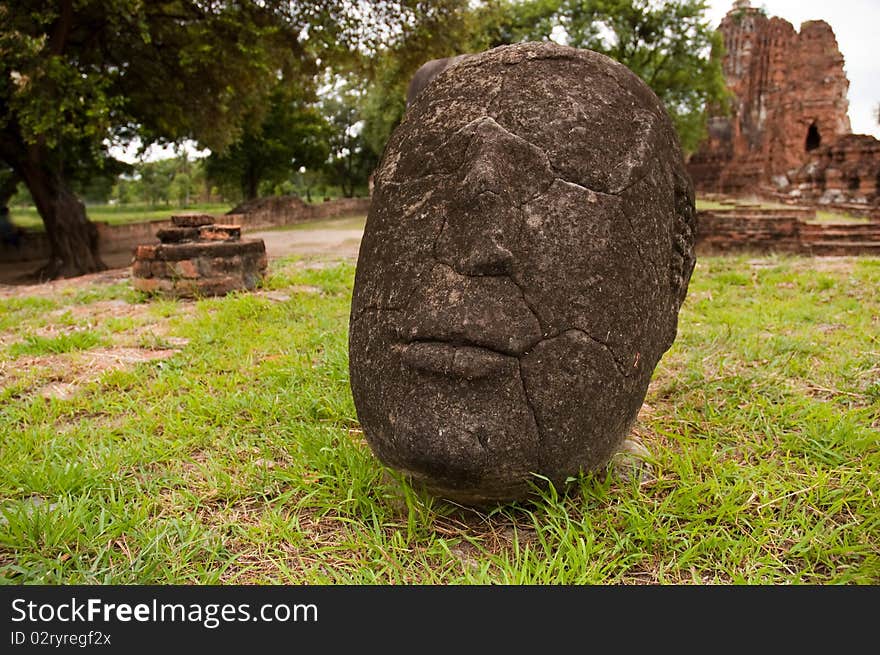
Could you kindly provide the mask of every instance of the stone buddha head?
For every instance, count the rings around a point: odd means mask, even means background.
[[[569,477],[603,467],[624,440],[641,407],[654,367],[676,337],[677,317],[693,269],[694,199],[675,131],[661,102],[640,79],[623,66],[597,53],[550,44],[520,44],[462,58],[444,70],[418,95],[389,142],[375,176],[375,190],[358,261],[350,324],[350,373],[356,409],[370,447],[384,463],[409,475],[416,484],[450,500],[477,505],[523,498],[537,481],[563,484]]]

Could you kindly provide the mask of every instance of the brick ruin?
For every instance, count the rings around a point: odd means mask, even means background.
[[[846,223],[834,223],[824,224],[816,222],[816,209],[809,207],[791,207],[763,208],[752,203],[727,201],[724,208],[699,211],[697,217],[696,243],[698,251],[704,254],[717,254],[739,252],[783,252],[819,256],[864,255],[880,256],[880,222]]]
[[[159,229],[156,235],[161,243],[157,245],[140,245],[135,248],[132,266],[132,279],[134,288],[146,292],[178,297],[194,297],[223,295],[235,290],[253,290],[264,276],[267,268],[267,258],[265,244],[262,239],[241,239],[241,226],[216,224],[213,216],[201,214],[183,214],[172,217],[172,227]]]
[[[791,180],[793,188],[787,191],[787,197],[825,204],[838,204],[850,202],[860,202],[880,204],[880,141],[869,135],[850,134],[841,137],[831,144],[818,148],[810,153],[806,164],[796,171]]]
[[[851,135],[847,95],[849,82],[844,71],[844,61],[831,26],[819,19],[802,23],[799,33],[787,20],[768,16],[745,0],[737,0],[719,26],[726,52],[722,67],[732,98],[729,115],[710,112],[707,139],[688,161],[689,170],[698,191],[736,195],[766,193],[821,202],[876,202],[880,144],[873,136]]]

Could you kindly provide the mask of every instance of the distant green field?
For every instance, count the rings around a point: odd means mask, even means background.
[[[175,213],[196,212],[202,212],[214,214],[221,214],[231,210],[231,205],[227,203],[205,203],[190,205],[186,207],[170,206],[128,205],[95,205],[87,207],[87,215],[93,221],[100,221],[115,225],[119,224],[166,219]],[[34,207],[12,207],[11,212],[11,218],[16,225],[28,229],[43,230],[42,220]]]
[[[708,200],[697,198],[696,201],[696,206],[697,210],[729,209],[733,208],[733,205],[724,203],[717,201]],[[757,201],[753,203],[762,208],[769,208],[780,207],[782,206],[774,203],[765,203]]]
[[[113,206],[109,205],[95,205],[87,207],[87,213],[90,220],[107,222],[112,225],[166,219],[175,213],[192,212],[196,211],[214,214],[223,214],[231,209],[231,205],[226,203],[205,203],[191,205],[187,207],[138,205]],[[11,211],[12,221],[20,227],[33,230],[43,230],[43,223],[34,207],[14,207]],[[827,223],[841,222],[854,223],[868,222],[869,220],[826,211],[818,211],[816,222]],[[732,207],[716,201],[697,199],[696,206],[698,210],[723,209]],[[763,202],[757,203],[761,208],[784,207],[784,205]],[[303,224],[300,229],[307,229],[308,225]]]

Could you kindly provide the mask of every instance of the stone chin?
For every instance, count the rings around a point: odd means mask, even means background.
[[[470,504],[479,504],[521,497],[527,490],[530,473],[539,470],[540,442],[536,426],[522,382],[518,358],[479,347],[454,345],[443,342],[416,342],[399,347],[401,367],[406,370],[404,383],[388,408],[394,464],[409,473],[415,482],[438,496]],[[381,435],[374,434],[374,441],[385,441]]]
[[[420,341],[378,340],[362,350],[370,356],[383,352],[383,358],[369,362],[384,371],[395,371],[395,383],[353,383],[356,405],[373,407],[376,411],[359,414],[370,446],[384,463],[409,475],[415,484],[438,496],[472,506],[521,499],[545,477],[561,489],[568,477],[602,468],[620,444],[641,405],[647,385],[643,380],[625,377],[622,373],[609,380],[607,370],[616,366],[607,349],[579,331],[572,330],[548,339],[540,339],[519,353],[502,352],[473,344],[464,345],[445,341]],[[406,331],[406,324],[397,312],[388,313],[386,337]]]

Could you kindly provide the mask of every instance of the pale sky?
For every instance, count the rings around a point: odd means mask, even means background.
[[[833,29],[845,61],[845,70],[850,81],[849,96],[849,112],[853,133],[870,134],[880,138],[880,126],[877,122],[876,108],[880,100],[880,43],[878,29],[880,25],[880,0],[752,0],[752,6],[765,9],[769,16],[778,16],[791,22],[798,31],[802,21],[824,19]],[[718,25],[723,17],[733,7],[733,0],[710,0],[708,14],[714,26]]]

